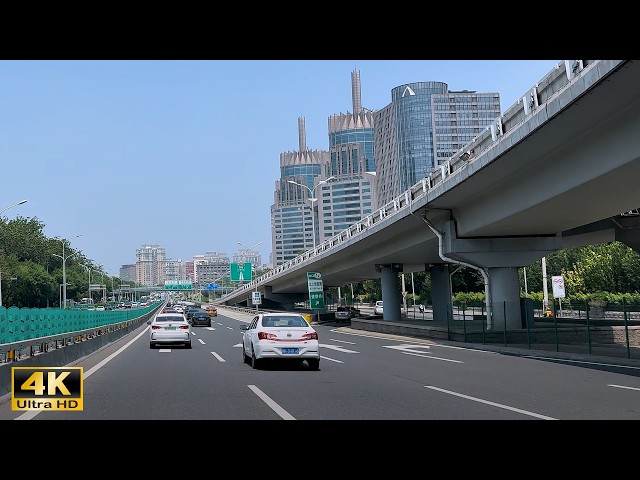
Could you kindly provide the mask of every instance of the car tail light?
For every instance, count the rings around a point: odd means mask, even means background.
[[[187,325],[182,325],[181,324],[180,329],[189,329],[189,326]]]
[[[163,328],[157,325],[152,325],[151,328],[155,330],[156,329],[158,329]]]
[[[277,337],[275,334],[271,333],[264,332],[260,331],[262,332],[258,332],[258,339],[261,340],[265,340],[276,339]]]
[[[302,339],[305,340],[319,340],[317,332],[310,332],[312,333],[307,333],[302,336]]]

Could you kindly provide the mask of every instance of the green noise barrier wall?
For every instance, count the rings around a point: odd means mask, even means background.
[[[0,307],[0,345],[16,342],[40,338],[102,327],[141,317],[158,307],[157,303],[146,307],[126,310],[107,310],[103,311],[85,310],[42,309],[36,308]]]

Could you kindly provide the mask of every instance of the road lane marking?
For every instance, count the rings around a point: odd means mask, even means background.
[[[462,361],[450,359],[439,357],[435,357],[431,355],[427,355],[426,353],[432,353],[430,352],[425,352],[424,354],[407,352],[401,352],[402,354],[409,355],[418,356],[424,358],[429,358],[429,359],[445,361],[455,363],[464,363],[466,362]]]
[[[227,326],[226,328],[230,329],[231,330],[235,329],[232,327]]]
[[[335,359],[333,359],[329,357],[321,356],[321,358],[326,360],[331,361],[338,363],[343,363],[345,362]]]
[[[198,338],[198,341],[202,344],[204,345],[205,343],[202,339]]]
[[[522,356],[525,358],[539,359],[546,360],[559,361],[571,363],[577,363],[593,365],[606,366],[623,368],[632,369],[640,369],[640,367],[636,366],[623,365],[615,364],[602,363],[589,361],[585,361],[566,359],[550,357],[546,357],[533,355]]]
[[[542,419],[547,420],[557,420],[556,418],[550,417],[520,409],[477,398],[458,393],[443,389],[433,386],[426,385],[425,388],[431,389],[470,400],[489,405],[508,410]]]
[[[105,365],[114,358],[127,348],[143,335],[146,334],[150,327],[151,326],[147,326],[135,337],[110,355],[88,370],[84,373],[83,377],[83,381]],[[30,420],[43,411],[44,410],[32,410],[26,412],[18,417],[15,418],[15,420]],[[163,351],[162,349],[159,351]],[[170,349],[166,351],[170,351]]]
[[[215,352],[211,352],[211,354],[215,357],[221,362],[226,362],[226,360],[225,360],[219,355]]]
[[[640,388],[626,386],[620,385],[610,384],[607,386],[612,387],[626,389],[637,391],[640,391]]]
[[[434,357],[431,352],[424,351],[421,349],[429,349],[432,347],[429,345],[417,344],[404,344],[402,345],[383,346],[384,348],[388,348],[400,351],[402,354],[409,355],[419,356],[425,358],[430,358],[430,359],[446,361],[454,363],[466,363],[462,361],[450,359],[439,357]]]
[[[413,352],[424,353],[419,349],[427,349],[431,348],[431,345],[417,344],[401,344],[403,345],[382,346],[385,348],[395,349],[409,352]]]
[[[296,420],[296,419],[269,397],[257,387],[254,385],[248,385],[249,388],[261,399],[276,413],[285,420]]]
[[[345,343],[353,345],[357,344],[355,342],[351,342],[343,340],[334,339],[330,339],[330,341],[342,343]]]
[[[360,352],[352,350],[347,349],[341,346],[328,344],[319,344],[320,347],[326,348],[338,351],[345,353],[360,353]]]

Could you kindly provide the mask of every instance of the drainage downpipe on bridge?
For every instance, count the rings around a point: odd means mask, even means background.
[[[440,258],[447,262],[469,267],[478,271],[482,274],[484,283],[485,298],[487,317],[487,328],[489,331],[492,327],[492,314],[490,296],[490,290],[488,273],[482,267],[447,257],[443,252],[443,239],[444,233],[438,231],[432,223],[424,215],[420,217],[424,222],[438,238],[439,246],[438,246]]]

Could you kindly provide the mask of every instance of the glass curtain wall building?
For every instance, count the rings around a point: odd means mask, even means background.
[[[353,111],[330,116],[328,120],[329,151],[309,150],[306,145],[304,119],[299,117],[299,150],[280,154],[280,177],[277,181],[271,211],[272,245],[272,265],[276,266],[292,259],[335,235],[392,200],[428,175],[466,145],[500,116],[499,93],[478,93],[474,91],[449,91],[446,83],[432,81],[405,84],[391,89],[391,104],[379,110],[369,110],[362,107],[360,73],[354,70],[351,75]]]
[[[306,145],[305,119],[301,116],[298,120],[299,142],[299,150],[280,153],[280,179],[276,181],[274,200],[271,209],[272,255],[273,267],[292,259],[314,246],[314,233],[317,237],[316,219],[314,218],[316,203],[309,200],[321,194],[316,189],[317,179],[319,179],[329,160],[329,152],[325,150],[309,150]]]
[[[374,152],[377,176],[376,195],[379,207],[386,204],[428,175],[436,168],[471,141],[484,129],[500,116],[500,102],[498,93],[478,93],[474,91],[449,91],[446,83],[430,81],[405,84],[391,90],[392,102],[374,113]]]
[[[353,113],[348,112],[330,116],[328,120],[329,148],[330,160],[322,178],[332,180],[321,186],[321,191],[318,195],[318,227],[320,243],[352,225],[374,210],[372,183],[375,178],[373,112],[362,107],[360,71],[352,71],[351,76]]]

